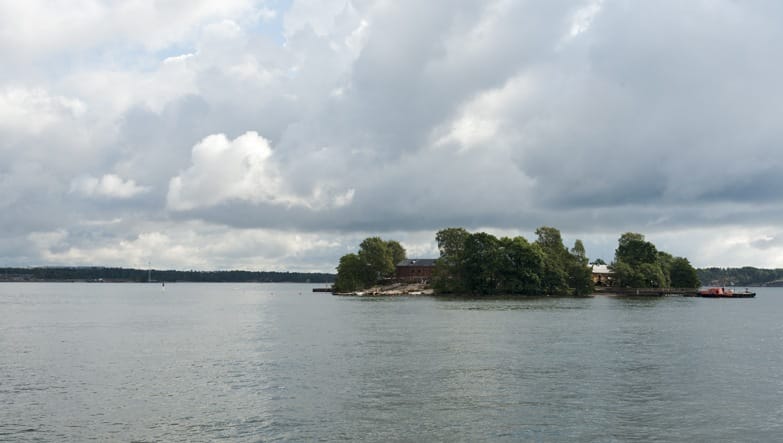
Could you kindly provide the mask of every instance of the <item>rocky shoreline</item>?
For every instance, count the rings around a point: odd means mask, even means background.
[[[427,295],[432,295],[434,290],[426,283],[415,283],[399,282],[386,285],[377,285],[361,291],[342,293],[333,293],[334,295],[345,296],[404,296]]]

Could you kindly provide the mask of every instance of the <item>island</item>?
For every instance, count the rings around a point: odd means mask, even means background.
[[[641,234],[630,232],[620,235],[613,263],[607,264],[600,259],[592,262],[588,258],[582,241],[577,239],[570,249],[564,245],[560,231],[554,227],[542,226],[535,231],[536,239],[531,242],[521,236],[500,238],[485,232],[471,232],[459,227],[441,229],[436,235],[439,258],[407,258],[405,250],[398,241],[372,237],[362,241],[357,252],[340,257],[332,293],[339,295],[412,295],[439,294],[481,296],[504,295],[537,296],[590,296],[598,291],[623,293],[633,289],[637,293],[665,295],[669,289],[694,291],[701,285],[696,271],[687,258],[674,256],[658,249]]]

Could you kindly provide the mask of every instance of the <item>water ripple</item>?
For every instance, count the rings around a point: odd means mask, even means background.
[[[165,297],[143,285],[32,285],[0,286],[0,356],[0,440],[23,441],[344,441],[774,441],[783,431],[783,390],[782,289],[763,289],[752,303],[721,304],[703,300],[669,297],[655,300],[612,297],[573,299],[555,297],[471,299],[419,297],[364,300],[311,294],[304,285],[226,285],[167,285]]]

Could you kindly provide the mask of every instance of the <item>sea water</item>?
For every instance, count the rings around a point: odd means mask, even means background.
[[[313,293],[311,284],[154,284],[2,283],[0,295],[0,440],[17,441],[290,441],[704,441],[778,441],[783,433],[783,289],[760,288],[755,299],[730,300],[674,297],[512,298],[481,299],[418,297],[362,298]]]

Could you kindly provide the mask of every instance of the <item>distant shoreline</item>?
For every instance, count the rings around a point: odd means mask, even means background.
[[[79,280],[4,280],[0,279],[0,284],[9,283],[22,283],[26,284],[39,283],[79,283],[102,284],[171,284],[188,283],[211,284],[224,284],[228,283],[237,284],[266,284],[270,283],[291,284],[301,284],[310,285],[319,283],[294,281],[189,281],[185,280],[173,281],[144,281],[122,280],[101,281]]]
[[[0,269],[0,282],[74,282],[97,283],[159,283],[163,282],[214,283],[296,283],[329,284],[334,283],[335,275],[327,273],[287,272],[273,271],[247,271],[239,270],[217,271],[189,271],[123,268],[99,267],[33,267],[27,268],[5,267]]]

